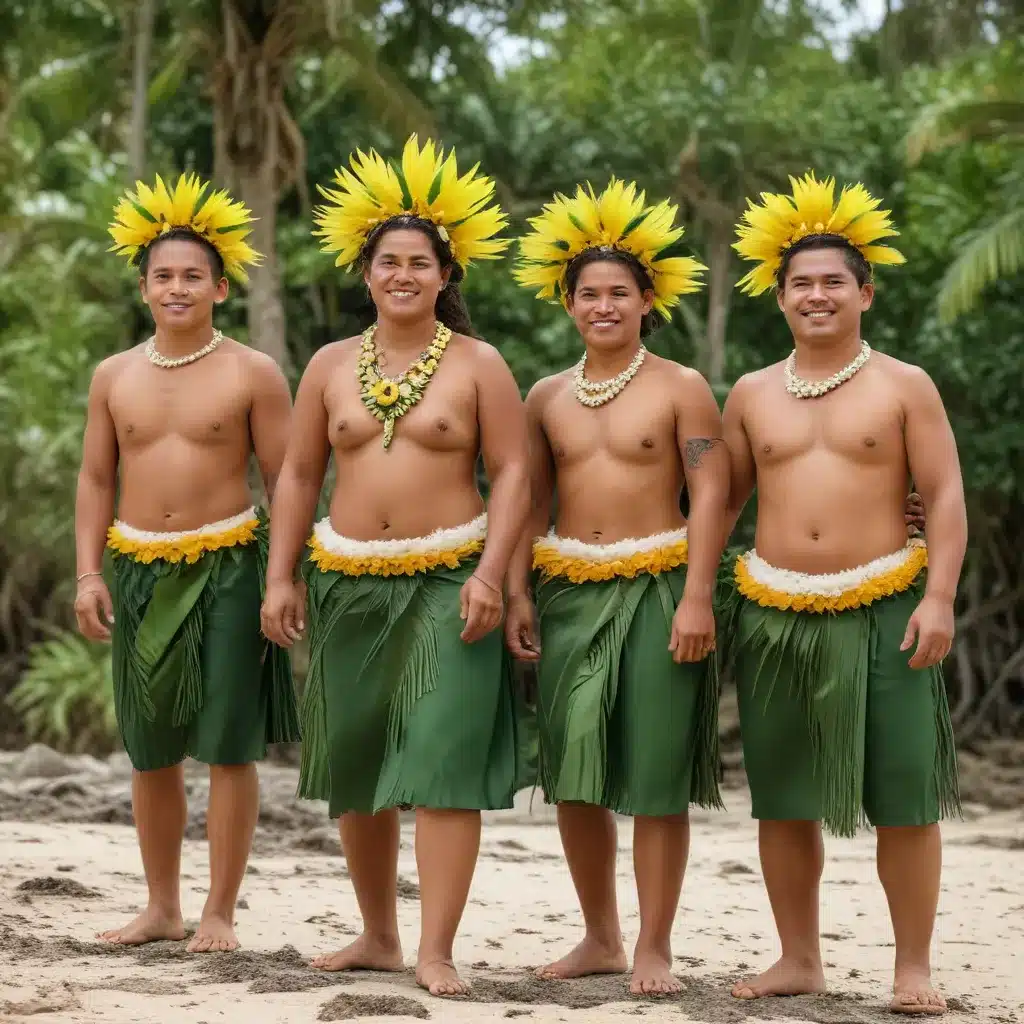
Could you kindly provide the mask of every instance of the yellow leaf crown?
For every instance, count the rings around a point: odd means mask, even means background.
[[[529,220],[533,231],[519,240],[520,257],[513,276],[522,286],[539,288],[538,298],[554,299],[557,293],[563,305],[567,304],[566,274],[572,260],[588,249],[609,248],[626,253],[637,259],[650,276],[654,289],[654,309],[667,318],[682,294],[695,292],[703,286],[698,275],[707,268],[692,257],[681,255],[684,228],[673,226],[678,208],[666,201],[653,206],[647,206],[645,193],[637,190],[637,185],[612,178],[607,188],[597,196],[590,184],[577,186],[576,195],[572,199],[557,193],[540,215]]]
[[[479,164],[460,177],[454,148],[447,155],[428,138],[421,149],[415,134],[406,141],[400,166],[385,160],[372,148],[368,154],[358,150],[349,159],[351,170],[342,166],[335,173],[336,188],[318,187],[328,203],[315,208],[316,236],[323,238],[322,252],[338,253],[335,264],[351,270],[374,228],[393,218],[410,214],[433,223],[463,270],[474,260],[498,258],[510,241],[494,237],[507,225],[507,218],[498,205],[493,203],[494,181],[477,173]]]
[[[223,261],[226,272],[241,282],[247,281],[246,265],[256,264],[262,257],[246,242],[254,219],[244,204],[233,200],[225,190],[208,192],[210,186],[195,175],[182,174],[172,192],[158,175],[154,187],[136,181],[136,191],[126,193],[115,208],[114,220],[107,229],[115,242],[109,249],[127,257],[131,265],[136,265],[142,251],[159,236],[174,228],[186,228],[212,245]]]
[[[818,181],[813,171],[798,179],[791,177],[792,195],[761,193],[761,206],[748,199],[748,207],[736,229],[739,240],[732,247],[744,258],[759,263],[736,284],[744,292],[756,296],[776,285],[776,275],[786,251],[804,237],[814,234],[836,235],[844,239],[859,251],[870,264],[900,264],[906,261],[900,252],[889,246],[872,244],[879,239],[898,235],[889,218],[890,211],[877,210],[881,200],[873,198],[861,183],[843,187],[838,202],[834,202],[835,178]]]

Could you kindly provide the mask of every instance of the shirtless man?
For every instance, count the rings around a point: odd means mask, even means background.
[[[722,548],[729,471],[718,406],[702,375],[645,351],[641,340],[653,327],[652,306],[662,315],[697,284],[700,263],[670,254],[682,231],[672,228],[673,208],[648,208],[633,188],[614,181],[600,197],[580,191],[574,200],[557,197],[522,244],[524,263],[516,274],[521,283],[558,290],[583,339],[586,353],[578,366],[537,382],[526,401],[530,429],[533,504],[527,532],[510,569],[506,639],[515,657],[537,662],[542,785],[548,802],[555,802],[563,846],[585,920],[585,938],[568,956],[537,971],[541,977],[559,979],[627,970],[616,900],[616,813],[634,816],[634,864],[641,919],[630,988],[636,994],[667,994],[682,988],[672,972],[671,932],[689,851],[689,803],[719,807],[717,721],[718,683],[714,657],[715,627],[712,599]],[[538,568],[539,643],[535,634],[530,575]],[[683,483],[689,491],[689,524],[679,510]],[[555,493],[557,510],[554,532],[545,537]],[[573,222],[585,226],[585,237],[563,234]]]
[[[185,937],[179,889],[180,853],[187,815],[182,762],[188,755],[210,766],[210,792],[207,816],[211,882],[201,921],[187,949],[193,952],[235,949],[234,912],[258,813],[258,780],[254,762],[265,757],[267,743],[298,740],[297,717],[286,651],[270,648],[260,632],[259,610],[268,539],[264,517],[254,507],[247,480],[250,456],[255,453],[268,494],[272,494],[285,448],[291,400],[287,381],[273,360],[221,335],[213,326],[213,310],[228,294],[225,268],[237,278],[256,255],[245,242],[249,212],[222,194],[211,195],[193,217],[200,184],[183,178],[172,193],[161,182],[121,201],[111,231],[117,247],[139,268],[141,292],[157,328],[151,341],[108,358],[96,368],[91,384],[76,502],[77,586],[75,609],[79,630],[90,639],[113,642],[114,693],[119,730],[133,767],[132,800],[148,891],[148,905],[132,922],[101,934],[108,942],[128,944]],[[104,570],[104,547],[111,549],[110,565]]]
[[[269,581],[262,617],[267,635],[289,645],[304,627],[305,600],[292,577],[307,542],[330,454],[337,470],[329,517],[316,524],[305,569],[309,589],[310,667],[304,698],[300,797],[323,799],[339,822],[342,845],[365,925],[362,936],[346,948],[312,961],[322,971],[403,969],[397,914],[399,807],[416,807],[416,853],[420,887],[421,934],[416,969],[417,982],[435,996],[463,995],[470,987],[455,971],[453,946],[475,869],[480,839],[480,809],[511,807],[517,778],[516,716],[510,665],[500,632],[505,574],[528,509],[526,415],[512,374],[495,349],[475,338],[457,285],[469,260],[498,253],[505,243],[490,239],[505,223],[496,207],[487,207],[493,186],[487,179],[455,174],[454,154],[445,163],[429,141],[421,151],[414,137],[404,151],[400,181],[376,154],[357,154],[318,214],[329,251],[340,251],[339,263],[357,262],[376,308],[378,320],[365,334],[322,347],[309,363],[298,390],[292,434],[274,503]],[[486,514],[474,471],[481,454],[491,487]]]
[[[790,359],[741,378],[725,403],[724,424],[732,461],[731,524],[757,486],[756,549],[737,560],[735,618],[726,626],[735,647],[744,755],[758,831],[762,868],[782,946],[782,958],[764,974],[737,983],[732,994],[740,999],[823,991],[825,984],[819,944],[818,906],[823,857],[820,821],[839,835],[852,835],[864,814],[877,831],[878,873],[888,900],[895,937],[894,1013],[941,1014],[946,1004],[931,982],[929,952],[939,892],[941,853],[939,819],[959,807],[955,754],[940,664],[950,650],[954,628],[953,603],[967,538],[964,495],[954,438],[937,390],[925,371],[869,349],[861,338],[861,318],[873,302],[870,262],[903,262],[898,252],[873,242],[896,232],[861,186],[846,191],[832,214],[833,186],[810,178],[794,183],[794,197],[774,196],[747,211],[736,249],[761,263],[740,285],[756,294],[774,286],[796,347]],[[904,503],[908,478],[914,479],[928,512],[928,546],[905,536]]]

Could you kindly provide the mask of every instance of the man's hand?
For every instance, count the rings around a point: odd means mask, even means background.
[[[676,663],[701,661],[710,653],[715,650],[716,627],[710,598],[703,600],[692,599],[684,595],[673,617],[669,649]]]
[[[109,641],[111,637],[109,625],[114,623],[112,600],[107,586],[101,576],[89,576],[78,583],[74,606],[77,624],[80,633],[88,639],[100,641]]]
[[[510,598],[509,605],[505,621],[505,635],[508,648],[514,658],[521,661],[536,662],[540,657],[540,644],[537,632],[536,613],[533,602],[526,593]]]
[[[913,537],[925,532],[925,511],[922,498],[918,493],[913,492],[907,497],[905,512],[905,521],[907,525],[908,536]]]
[[[503,597],[499,585],[486,581],[474,573],[460,590],[460,617],[466,624],[460,635],[462,640],[467,643],[473,643],[494,630],[501,621],[503,610]]]
[[[910,668],[919,669],[931,667],[941,662],[950,653],[954,632],[953,602],[925,595],[910,618],[900,651],[910,650],[916,637],[918,647],[909,661]]]
[[[307,596],[305,584],[300,581],[282,580],[280,581],[268,581],[264,600],[261,609],[261,626],[263,634],[272,642],[282,647],[290,647],[304,632]]]

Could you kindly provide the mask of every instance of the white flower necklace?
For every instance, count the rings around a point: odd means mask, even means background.
[[[574,390],[577,400],[583,405],[594,408],[609,402],[619,394],[633,378],[641,367],[647,352],[645,346],[641,345],[628,367],[612,378],[595,382],[587,380],[585,374],[586,352],[575,366]]]
[[[225,339],[220,329],[214,329],[212,338],[210,342],[196,351],[185,356],[177,358],[171,358],[163,355],[157,350],[155,334],[148,340],[145,347],[145,353],[151,363],[162,368],[177,368],[194,362],[213,352]]]
[[[784,369],[787,392],[799,398],[812,398],[821,396],[837,388],[847,381],[863,367],[871,355],[871,350],[867,342],[862,340],[860,350],[856,358],[840,371],[826,379],[818,381],[809,381],[795,374],[795,363],[796,351],[792,352],[786,361]]]

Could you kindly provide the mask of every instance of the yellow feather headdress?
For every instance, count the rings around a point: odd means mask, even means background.
[[[818,181],[813,172],[808,172],[802,179],[789,178],[793,188],[792,195],[761,193],[762,204],[758,206],[748,199],[748,208],[736,229],[739,239],[732,247],[744,258],[759,264],[738,282],[738,287],[747,294],[758,295],[776,285],[775,277],[785,251],[801,239],[811,234],[839,235],[856,248],[870,264],[903,264],[906,258],[897,250],[889,246],[872,244],[879,239],[898,235],[889,218],[890,212],[876,209],[881,204],[859,183],[843,187],[838,202],[834,202],[835,178]]]
[[[421,149],[415,134],[406,141],[400,166],[385,160],[372,148],[367,155],[360,150],[350,157],[351,170],[342,166],[335,172],[336,189],[318,187],[328,203],[315,209],[316,235],[323,238],[322,252],[337,252],[336,265],[351,269],[371,232],[379,224],[402,214],[418,216],[435,224],[442,239],[449,244],[454,260],[464,269],[474,260],[498,258],[510,241],[493,237],[507,225],[507,217],[496,203],[491,206],[495,186],[492,180],[477,173],[479,164],[460,177],[454,148],[446,156],[429,138]]]
[[[211,244],[222,258],[226,272],[241,282],[248,280],[244,265],[257,263],[262,257],[246,242],[254,218],[244,204],[233,200],[226,190],[207,192],[209,184],[192,175],[182,174],[172,192],[158,175],[153,188],[137,181],[135,193],[128,192],[119,202],[108,230],[115,243],[109,250],[127,256],[130,264],[134,264],[140,252],[160,235],[175,227],[187,228]]]
[[[633,255],[650,274],[654,287],[654,309],[666,317],[682,294],[695,292],[703,286],[698,276],[706,268],[695,259],[679,254],[679,243],[685,228],[672,226],[678,208],[667,201],[648,207],[644,191],[637,192],[637,185],[612,178],[607,188],[598,197],[590,184],[579,186],[572,200],[560,193],[544,207],[543,214],[529,220],[533,232],[519,240],[520,258],[513,275],[522,286],[539,288],[538,298],[554,299],[557,295],[566,304],[566,272],[571,261],[585,250],[607,247]]]

